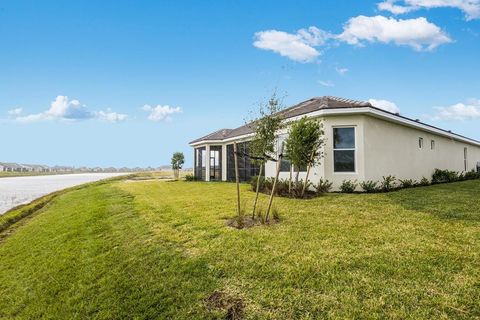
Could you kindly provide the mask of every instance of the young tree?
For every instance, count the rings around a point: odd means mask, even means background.
[[[174,172],[174,176],[176,180],[177,179],[179,178],[179,170],[182,169],[184,162],[184,154],[181,152],[174,152],[171,161],[172,168]]]
[[[323,155],[321,148],[324,144],[324,135],[323,124],[317,120],[305,117],[292,123],[289,130],[289,134],[285,142],[286,153],[296,171],[295,181],[297,186],[298,183],[300,168],[307,167],[307,175],[302,190],[302,198],[308,183],[308,177],[311,167],[319,163]]]
[[[268,158],[272,158],[275,152],[276,132],[282,128],[282,120],[278,113],[282,108],[281,104],[275,93],[272,96],[266,104],[261,104],[259,110],[259,118],[249,123],[249,125],[254,131],[254,137],[250,145],[250,152],[251,158],[254,162],[256,164],[260,166],[260,171],[257,178],[256,191],[253,207],[252,218],[254,218],[256,213],[256,207],[258,199],[260,183],[263,168]]]

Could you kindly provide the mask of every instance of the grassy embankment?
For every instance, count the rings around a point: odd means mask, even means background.
[[[234,216],[235,193],[234,184],[170,182],[156,180],[100,183],[59,195],[37,212],[6,230],[9,234],[0,241],[0,318],[135,318],[223,318],[233,311],[245,318],[412,318],[480,318],[480,181],[472,181],[405,190],[387,194],[331,194],[310,200],[276,199],[283,220],[277,225],[239,230],[225,227],[225,219]],[[250,206],[253,196],[244,184],[241,194]]]

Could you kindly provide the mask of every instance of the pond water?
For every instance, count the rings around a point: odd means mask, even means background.
[[[126,175],[126,173],[86,173],[84,174],[72,174],[58,175],[36,176],[0,178],[0,215],[12,208],[19,205],[28,203],[35,199],[56,191],[86,183],[122,175]]]

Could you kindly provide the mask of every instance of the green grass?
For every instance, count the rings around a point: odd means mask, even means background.
[[[88,318],[111,319],[115,318],[166,319],[225,318],[226,310],[212,308],[204,302],[213,292],[220,291],[243,301],[245,319],[387,318],[406,319],[476,318],[480,316],[480,180],[404,190],[387,194],[331,194],[311,200],[275,199],[282,221],[277,225],[239,230],[224,226],[227,219],[235,215],[235,185],[227,183],[193,183],[152,180],[127,182],[119,181],[94,185],[60,195],[24,222],[0,242],[0,318]],[[242,190],[243,202],[251,207],[253,195],[244,184]],[[268,197],[261,195],[264,207]]]

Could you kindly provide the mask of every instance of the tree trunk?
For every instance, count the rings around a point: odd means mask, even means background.
[[[252,219],[256,218],[255,217],[256,211],[256,207],[258,199],[259,193],[260,181],[262,176],[263,164],[261,164],[259,174],[257,178],[256,193],[254,202],[253,206]]]
[[[268,221],[269,219],[269,215],[271,208],[273,200],[274,195],[276,190],[276,185],[278,180],[281,164],[282,155],[283,151],[284,145],[282,144],[280,151],[279,157],[278,158],[276,175],[274,181],[272,188],[272,191],[270,197],[269,202],[266,213],[266,217],[265,221]]]
[[[309,163],[307,167],[307,171],[305,181],[302,190],[301,194],[301,198],[303,198],[304,194],[305,193],[308,182],[309,173],[311,168],[311,163],[312,165],[315,154],[315,151],[317,150],[314,150],[311,155]]]
[[[236,182],[237,202],[237,214],[240,218],[241,213],[240,200],[240,196],[239,179],[238,166],[238,162],[237,145],[235,141],[234,144],[234,153],[235,173]]]

